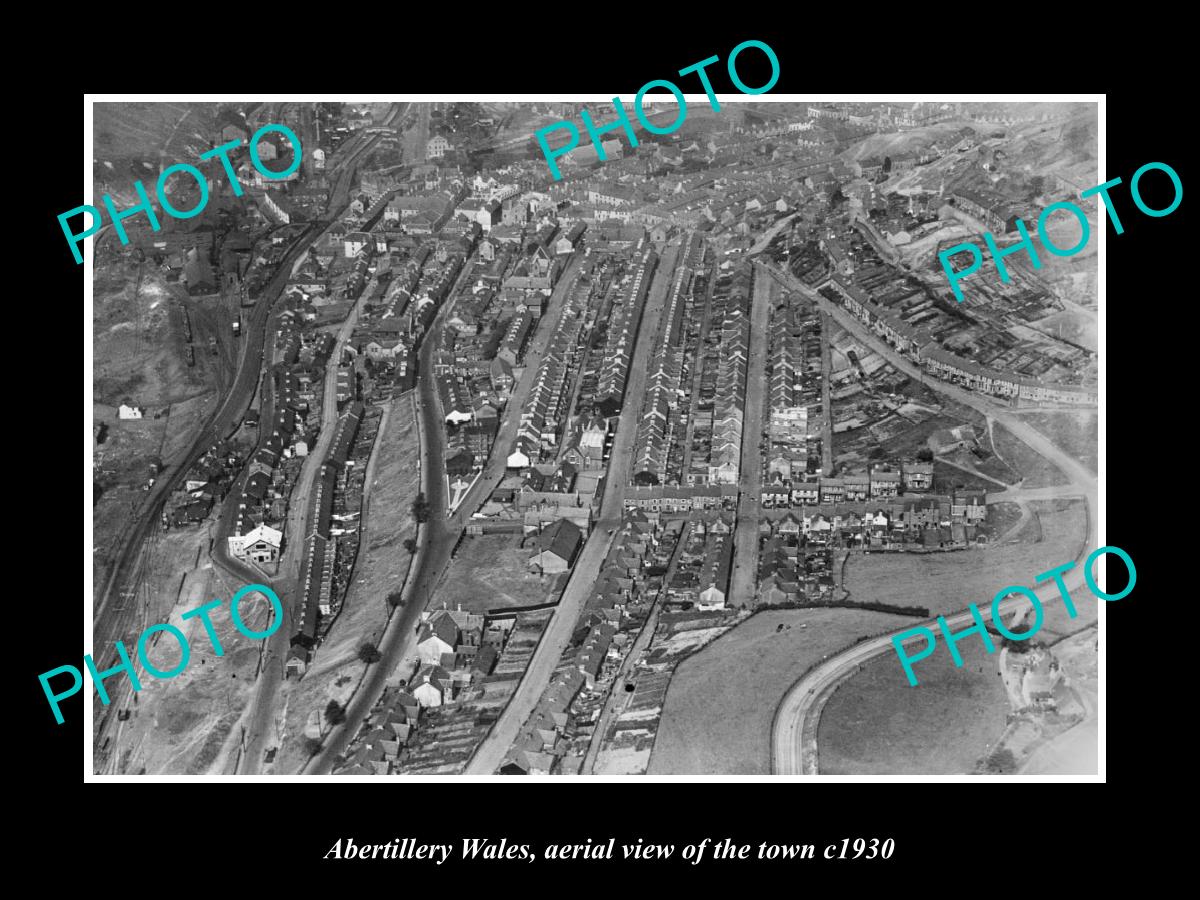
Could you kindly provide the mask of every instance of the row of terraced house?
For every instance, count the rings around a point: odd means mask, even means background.
[[[1058,403],[1088,406],[1098,403],[1098,391],[1095,386],[1055,384],[1022,377],[989,368],[963,358],[939,345],[926,328],[915,328],[873,303],[864,291],[839,274],[831,276],[830,284],[847,310],[901,352],[940,378],[986,394],[1035,403]]]

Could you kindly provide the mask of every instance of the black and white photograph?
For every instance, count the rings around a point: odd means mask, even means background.
[[[91,194],[58,224],[87,281],[90,349],[89,655],[40,676],[47,720],[83,715],[89,778],[576,778],[907,776],[1103,780],[1101,609],[1134,589],[1136,559],[1103,539],[1103,251],[1115,252],[1113,194],[1126,218],[1163,217],[1179,175],[1164,162],[1117,174],[1103,169],[1104,95],[1052,99],[780,95],[742,83],[701,92],[694,73],[612,101],[475,97],[211,99],[94,96],[87,105]]]

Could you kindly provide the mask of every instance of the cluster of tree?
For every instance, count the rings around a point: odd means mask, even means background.
[[[810,599],[806,598],[798,601],[787,601],[768,605],[770,609],[836,608],[843,608],[862,609],[893,614],[908,615],[920,618],[930,618],[930,612],[927,608],[916,606],[897,606],[874,601],[865,601]]]
[[[367,665],[372,664],[382,659],[382,654],[372,642],[364,642],[359,646],[358,653],[358,658]]]
[[[1001,636],[1001,647],[1007,649],[1010,653],[1021,654],[1025,654],[1036,648],[1040,648],[1045,646],[1042,642],[1025,640],[1021,641],[1015,641]]]
[[[428,520],[430,513],[430,508],[423,492],[418,494],[412,505],[412,512],[415,520],[419,523],[423,523]]]
[[[337,725],[343,723],[346,719],[346,714],[344,708],[335,700],[331,699],[325,709],[325,720],[331,725]]]

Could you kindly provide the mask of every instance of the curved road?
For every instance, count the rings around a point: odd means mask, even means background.
[[[576,254],[563,272],[525,356],[526,375],[506,403],[488,464],[453,514],[445,517],[447,502],[444,472],[444,423],[432,371],[432,355],[443,323],[454,307],[462,281],[470,276],[474,257],[469,257],[449,295],[451,299],[440,309],[428,335],[421,342],[416,395],[420,423],[422,484],[432,515],[422,528],[418,551],[413,563],[413,576],[404,585],[401,611],[390,618],[379,647],[383,659],[370,669],[346,707],[347,721],[328,732],[320,752],[303,767],[302,774],[324,774],[330,772],[383,692],[387,680],[407,653],[419,616],[451,563],[451,554],[472,514],[500,483],[505,473],[504,459],[516,436],[522,410],[532,387],[533,380],[582,259]]]
[[[243,349],[239,356],[237,371],[225,397],[200,430],[179,463],[165,469],[151,489],[145,502],[127,526],[120,540],[120,549],[92,611],[94,655],[108,667],[116,662],[115,642],[133,640],[140,626],[137,603],[130,602],[119,608],[111,605],[111,599],[130,583],[136,584],[139,565],[146,544],[167,497],[181,482],[194,463],[214,444],[232,434],[239,425],[254,394],[262,370],[267,327],[271,311],[282,294],[293,267],[299,257],[327,227],[339,218],[349,201],[349,190],[356,168],[354,163],[378,138],[374,137],[347,158],[331,193],[329,209],[338,213],[312,223],[293,241],[245,321]],[[94,747],[102,744],[110,721],[116,720],[108,714],[124,705],[115,697],[94,727]],[[226,557],[216,561],[225,568],[246,575],[251,571]],[[388,119],[394,118],[400,108],[394,104]],[[103,765],[99,750],[96,755],[96,765]],[[223,532],[219,532],[217,543],[223,542]]]
[[[1094,504],[1098,479],[1081,463],[1005,407],[982,395],[927,375],[850,314],[795,279],[772,270],[788,286],[808,296],[833,315],[839,324],[880,354],[897,369],[917,379],[931,389],[998,420],[1017,437],[1062,470],[1070,477],[1070,484],[1057,488],[1002,492],[1007,500],[1019,493],[1031,500],[1045,490],[1045,496],[1082,495],[1088,504],[1087,534],[1076,566],[1063,579],[1071,592],[1083,584],[1082,562],[1097,544],[1097,525]],[[826,691],[874,656],[893,651],[892,637],[918,626],[911,624],[902,629],[864,641],[828,659],[801,678],[782,699],[772,725],[772,770],[774,774],[796,775],[817,773],[816,750],[805,755],[803,737],[808,717],[815,711],[819,713],[819,700]],[[1062,602],[1053,582],[1035,589],[1043,604]],[[1005,573],[997,576],[997,590],[1006,582],[1024,582],[1038,573]],[[969,609],[945,618],[951,629],[973,623]],[[1024,599],[1016,596],[1000,603],[1002,616],[1023,607]],[[1077,607],[1091,596],[1072,596]],[[978,604],[986,620],[991,604]],[[937,632],[935,619],[920,624]],[[940,642],[935,652],[949,652]],[[897,677],[904,676],[897,660]],[[910,641],[924,641],[919,635]]]

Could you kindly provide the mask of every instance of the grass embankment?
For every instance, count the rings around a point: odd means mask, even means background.
[[[823,709],[818,728],[819,774],[956,774],[970,772],[978,759],[987,753],[1004,732],[1009,705],[996,662],[997,656],[988,654],[979,638],[972,635],[958,645],[965,665],[957,669],[949,652],[943,648],[914,666],[920,684],[911,687],[895,653],[886,653],[872,659],[855,675],[837,687]]]
[[[393,401],[386,425],[376,437],[375,456],[364,534],[345,601],[324,643],[318,648],[305,675],[285,688],[284,740],[273,770],[279,773],[294,773],[306,760],[299,743],[312,710],[323,711],[332,698],[345,705],[360,681],[366,666],[357,658],[358,649],[364,641],[379,644],[390,612],[387,595],[402,589],[409,570],[410,555],[404,546],[405,539],[416,537],[416,526],[411,514],[411,505],[420,489],[418,468],[419,442],[408,396]]]
[[[864,636],[896,629],[911,621],[908,617],[860,610],[832,609],[770,610],[755,614],[679,665],[670,683],[648,774],[770,774],[771,719],[783,696],[808,668]]]

